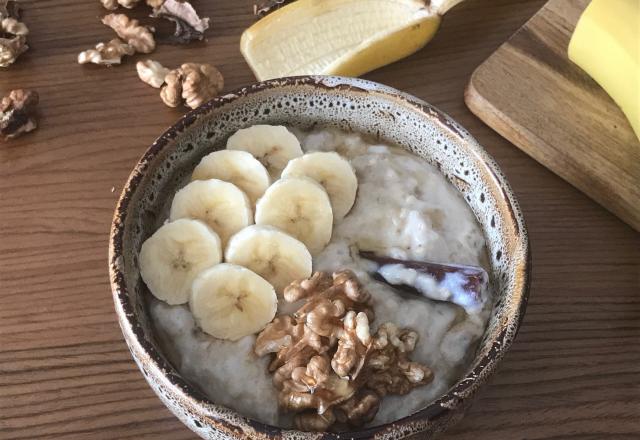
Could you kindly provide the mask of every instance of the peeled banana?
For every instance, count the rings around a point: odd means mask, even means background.
[[[241,35],[240,51],[259,80],[298,75],[333,75],[358,76],[412,54],[427,44],[438,29],[443,15],[461,0],[298,0],[262,18]]]

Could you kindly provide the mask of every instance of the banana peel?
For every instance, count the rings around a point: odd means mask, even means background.
[[[297,75],[329,75],[358,76],[408,56],[425,46],[437,32],[444,14],[462,0],[298,0],[262,18],[242,34],[240,45],[241,52],[258,80]]]

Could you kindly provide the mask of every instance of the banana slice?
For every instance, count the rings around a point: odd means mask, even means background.
[[[220,263],[222,259],[222,252],[220,240],[217,234],[204,223],[198,220],[180,219],[162,226],[149,238],[142,245],[139,257],[139,267],[141,276],[151,292],[155,297],[172,305],[181,304],[188,302],[192,283],[194,279],[202,270]]]
[[[209,180],[193,181],[177,192],[173,199],[170,211],[170,221],[180,218],[192,218],[202,220],[220,236],[223,247],[231,236],[243,228],[253,223],[252,209],[248,198],[245,193],[232,183],[214,179]]]
[[[255,125],[248,128],[239,130],[227,140],[227,149],[232,150],[241,150],[249,152],[265,166],[272,177],[278,178],[281,172],[291,159],[302,156],[302,150],[299,142],[297,138],[283,126],[259,125]]]
[[[293,281],[310,277],[312,273],[312,257],[305,245],[300,241],[272,226],[260,225],[252,225],[240,231],[230,239],[225,252],[225,258],[227,262],[243,266],[255,272],[264,278],[275,287],[276,291],[281,294],[286,286]]]
[[[282,177],[299,176],[306,176],[321,184],[329,195],[335,221],[342,219],[350,210],[354,203],[358,185],[357,177],[349,161],[335,152],[313,152],[292,160],[288,164],[282,173]]]
[[[333,219],[332,209],[328,195],[322,186],[310,178],[302,177],[288,177],[279,180],[269,187],[257,204],[255,222],[261,225],[272,225],[291,235],[304,243],[313,256],[324,248],[331,238]]]
[[[270,184],[270,179],[269,174],[264,166],[249,153],[245,151],[229,150],[220,150],[209,154],[203,158],[195,168],[192,175],[192,180],[200,180],[217,179],[229,182],[234,184],[247,194],[253,206],[259,197],[261,197]]]
[[[274,317],[277,309],[277,297],[272,285],[257,274],[246,268],[233,264],[223,263],[206,270],[194,280],[189,305],[197,323],[203,331],[217,338],[235,341],[245,336],[256,333],[266,326]]]

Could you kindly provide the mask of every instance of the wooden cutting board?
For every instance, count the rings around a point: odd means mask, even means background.
[[[465,94],[466,105],[483,121],[536,160],[572,184],[640,232],[640,145],[623,113],[600,86],[568,59],[567,48],[572,33],[581,14],[590,0],[551,0],[529,21],[473,73]]]

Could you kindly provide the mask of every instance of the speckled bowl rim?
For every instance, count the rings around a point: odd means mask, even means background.
[[[163,373],[169,385],[184,396],[195,413],[206,414],[205,405],[218,407],[235,412],[211,401],[186,381],[146,338],[128,294],[123,268],[123,250],[125,227],[129,203],[153,160],[173,140],[202,116],[206,116],[211,110],[246,96],[263,90],[285,86],[311,86],[319,88],[338,88],[369,93],[373,91],[394,98],[403,100],[424,112],[427,117],[436,119],[445,130],[457,137],[471,149],[489,169],[503,193],[513,226],[520,232],[519,240],[525,256],[518,269],[521,275],[516,294],[520,299],[519,307],[502,326],[490,349],[477,363],[476,367],[461,378],[443,395],[424,408],[410,415],[392,422],[357,431],[334,433],[317,433],[299,432],[301,438],[341,439],[348,438],[359,439],[384,437],[415,421],[428,421],[437,426],[440,419],[444,424],[436,432],[446,429],[456,412],[466,409],[478,389],[496,369],[498,363],[510,346],[522,323],[527,305],[531,270],[531,255],[525,223],[512,191],[494,159],[472,138],[468,132],[447,115],[424,101],[393,88],[369,81],[351,78],[315,76],[301,76],[269,80],[240,88],[223,96],[218,97],[187,113],[159,137],[145,152],[131,173],[124,187],[116,207],[109,240],[109,273],[115,308],[126,343],[143,373],[147,376],[148,372],[142,368],[141,362]],[[261,434],[259,438],[272,439],[280,438],[280,433],[296,431],[277,427],[253,420],[236,412],[238,418]],[[240,427],[234,426],[225,420],[212,420],[216,427],[222,434],[243,438],[250,438]],[[410,428],[405,434],[413,434]],[[392,437],[403,438],[402,434]]]

